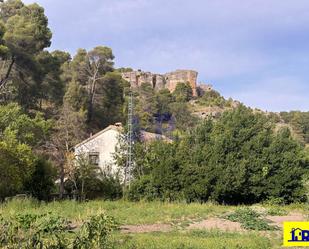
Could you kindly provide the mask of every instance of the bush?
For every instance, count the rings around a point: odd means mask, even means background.
[[[255,113],[250,109],[241,105],[236,109],[224,113],[220,119],[216,121],[207,120],[192,130],[183,138],[171,144],[163,142],[148,144],[142,154],[135,154],[139,169],[145,176],[136,175],[137,179],[130,192],[133,199],[148,199],[157,198],[170,201],[177,200],[184,197],[187,202],[197,201],[204,202],[209,200],[227,204],[250,204],[272,199],[279,199],[284,203],[298,202],[306,200],[304,188],[302,179],[309,168],[308,160],[305,160],[304,151],[300,144],[291,138],[290,130],[282,130],[274,133],[274,126],[265,115]]]
[[[41,158],[36,162],[34,171],[31,176],[29,180],[26,182],[25,186],[25,190],[30,193],[31,193],[31,195],[39,200],[49,200],[50,196],[50,195],[55,189],[55,184],[56,172],[54,168],[52,167],[51,163],[42,158]]]
[[[94,199],[99,198],[107,200],[116,200],[122,198],[123,194],[123,187],[120,179],[118,175],[114,175],[105,173],[99,174],[96,171],[95,174],[91,177],[84,179],[83,198],[90,199]],[[65,189],[67,193],[73,196],[79,194],[81,195],[81,188],[82,182],[78,175],[72,180],[67,180],[65,183]]]
[[[144,176],[139,179],[135,181],[132,182],[130,188],[126,194],[127,198],[132,201],[137,201],[144,200],[151,201],[160,198],[160,194],[158,192],[158,188],[155,187],[151,176]]]
[[[112,248],[112,243],[110,239],[112,230],[116,230],[118,226],[112,217],[110,217],[105,214],[96,215],[91,217],[81,225],[80,229],[72,232],[69,221],[61,217],[55,215],[51,213],[46,214],[39,215],[33,214],[19,214],[6,218],[0,217],[0,244],[1,248],[32,248],[49,249],[54,248],[71,249],[105,248],[103,249]]]
[[[99,178],[89,179],[85,181],[85,194],[87,199],[91,199],[100,198],[107,200],[114,200],[119,199],[122,197],[123,193],[121,182],[118,176],[116,176],[109,174],[104,174]]]

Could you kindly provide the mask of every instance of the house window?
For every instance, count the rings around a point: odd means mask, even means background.
[[[89,155],[89,162],[94,165],[99,165],[99,153],[97,152],[90,152]]]

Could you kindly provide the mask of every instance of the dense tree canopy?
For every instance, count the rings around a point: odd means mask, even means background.
[[[188,202],[213,200],[222,203],[236,204],[241,203],[254,203],[273,198],[280,198],[283,202],[302,201],[305,197],[301,180],[308,168],[308,163],[305,159],[302,147],[292,139],[289,130],[285,129],[275,133],[271,122],[262,114],[255,114],[249,109],[241,106],[233,111],[227,112],[216,122],[207,120],[198,126],[181,141],[171,144],[157,143],[146,148],[141,154],[142,160],[137,159],[145,168],[143,176],[139,177],[133,185],[131,192],[131,198],[157,198],[171,200],[185,198]]]
[[[48,131],[50,127],[50,123],[45,121],[38,115],[34,118],[32,118],[22,112],[20,107],[15,104],[10,104],[6,106],[0,106],[0,184],[0,199],[17,193],[20,191],[25,190],[24,185],[31,177],[34,171],[37,158],[34,152],[34,149],[45,141],[48,135]]]

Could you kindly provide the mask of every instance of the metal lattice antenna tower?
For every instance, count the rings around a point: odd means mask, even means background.
[[[125,186],[130,186],[130,182],[132,177],[132,172],[133,160],[132,162],[133,153],[132,149],[133,145],[133,107],[134,109],[133,102],[133,94],[131,90],[129,94],[128,109],[128,122],[127,141],[127,155],[125,171]]]

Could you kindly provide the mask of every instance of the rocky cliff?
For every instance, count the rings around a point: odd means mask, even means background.
[[[130,83],[133,88],[139,87],[143,83],[148,83],[152,85],[155,90],[158,90],[166,88],[172,92],[175,90],[177,83],[184,82],[188,82],[193,90],[193,95],[197,97],[197,80],[198,72],[191,70],[177,70],[163,75],[159,74],[155,74],[150,72],[144,72],[139,70],[139,71],[126,72],[122,73],[122,77]]]

